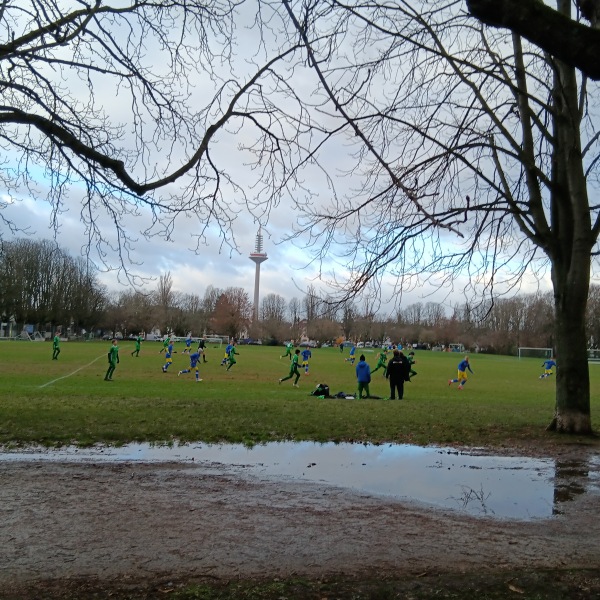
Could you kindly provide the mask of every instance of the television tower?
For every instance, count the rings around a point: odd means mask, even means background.
[[[263,239],[260,226],[256,236],[255,250],[249,257],[256,265],[255,275],[254,298],[254,304],[253,319],[256,323],[258,319],[259,309],[259,298],[260,276],[260,264],[268,259],[267,254],[263,252]]]

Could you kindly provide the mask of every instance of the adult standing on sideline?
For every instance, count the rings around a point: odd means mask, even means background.
[[[60,347],[60,337],[58,333],[56,333],[53,339],[53,351],[52,360],[58,360],[58,356],[61,352]]]
[[[366,395],[364,397],[367,398],[370,396],[369,385],[371,378],[371,372],[370,367],[366,361],[364,355],[361,355],[358,362],[356,366],[356,373],[358,385],[358,399],[363,399],[363,392],[364,391]]]
[[[283,378],[279,378],[279,383],[283,383],[282,382],[292,378],[295,374],[296,378],[293,384],[294,387],[298,387],[298,381],[300,377],[300,372],[298,368],[300,351],[299,349],[296,349],[290,366],[290,370],[288,376]]]
[[[394,349],[392,357],[388,363],[386,370],[386,378],[389,379],[390,387],[390,399],[395,401],[397,392],[399,401],[403,399],[404,389],[404,382],[409,378],[410,365],[408,360],[400,350]]]
[[[116,339],[112,339],[112,345],[109,350],[108,355],[108,360],[109,366],[104,379],[106,381],[112,381],[112,377],[117,365],[120,361],[119,360],[119,350]]]
[[[467,373],[467,369],[473,374],[469,361],[469,357],[465,356],[463,360],[458,364],[458,371],[457,378],[448,381],[448,385],[450,386],[454,383],[458,383],[458,389],[462,390],[468,379]]]

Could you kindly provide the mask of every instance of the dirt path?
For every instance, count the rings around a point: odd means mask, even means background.
[[[220,580],[298,576],[313,577],[350,574],[393,575],[532,568],[600,568],[599,462],[590,476],[593,490],[564,503],[564,514],[549,519],[524,523],[463,516],[451,511],[425,509],[419,506],[315,484],[267,481],[225,473],[213,466],[188,464],[88,464],[41,462],[0,462],[0,588],[17,596],[20,591],[47,583],[71,580],[117,581],[202,580]]]

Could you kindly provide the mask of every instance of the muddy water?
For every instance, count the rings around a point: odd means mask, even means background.
[[[255,477],[304,480],[349,488],[365,493],[398,498],[459,511],[470,515],[522,520],[548,518],[561,512],[564,504],[578,495],[600,491],[600,459],[594,455],[580,462],[520,457],[490,456],[439,448],[398,445],[318,444],[310,442],[284,442],[257,446],[196,444],[173,446],[157,446],[146,444],[133,444],[118,448],[108,447],[86,449],[68,448],[57,450],[4,451],[0,453],[0,461],[29,460],[124,462],[131,461],[156,462],[191,462],[209,465]]]

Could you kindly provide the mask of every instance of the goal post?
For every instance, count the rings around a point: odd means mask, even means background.
[[[229,338],[226,336],[213,335],[211,336],[207,336],[204,338],[206,342],[212,344],[214,348],[215,347],[219,347],[220,348],[223,344],[223,342],[228,343]]]
[[[553,354],[553,348],[545,348],[523,347],[518,347],[518,358],[538,358],[547,359],[552,358]]]

